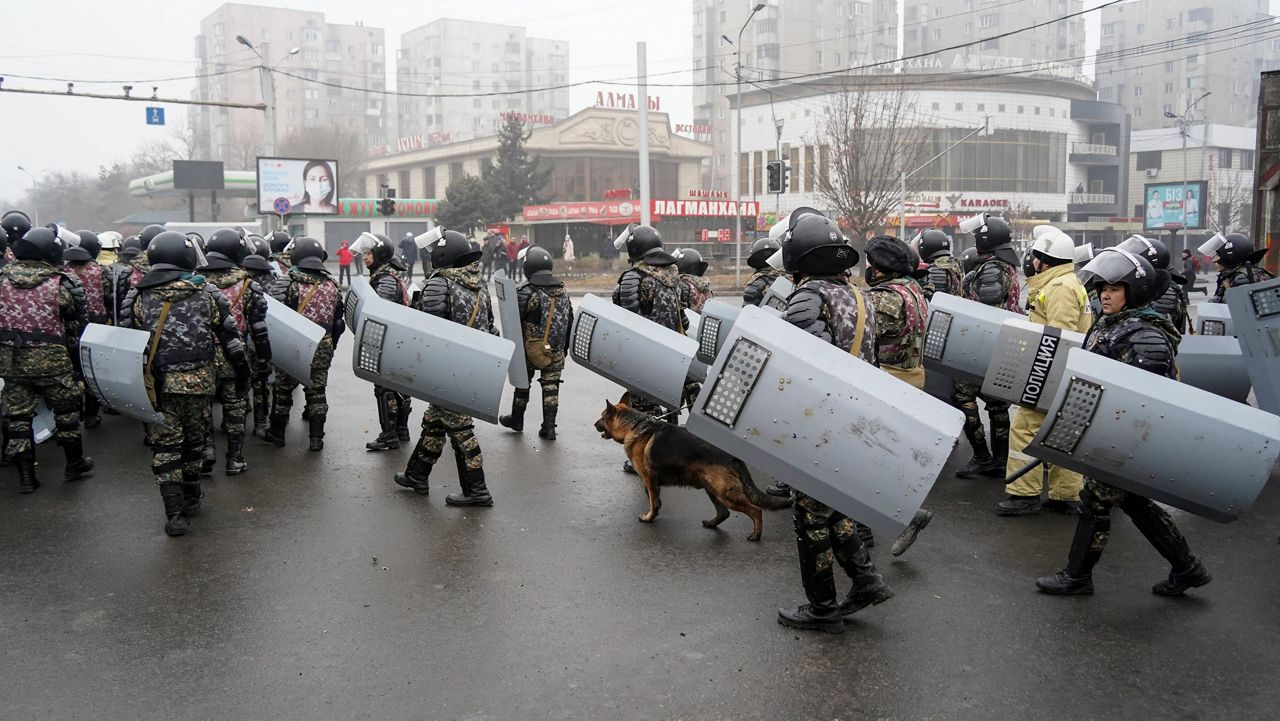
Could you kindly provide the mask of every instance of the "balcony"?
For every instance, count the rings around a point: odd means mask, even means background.
[[[1073,142],[1069,158],[1069,162],[1082,165],[1119,165],[1120,160],[1117,146],[1078,142]]]
[[[1070,197],[1069,204],[1074,205],[1114,205],[1117,197],[1113,194],[1097,193],[1071,193]]]
[[[1108,216],[1116,216],[1121,214],[1121,210],[1116,204],[1116,195],[1109,193],[1072,193],[1068,195],[1068,217],[1095,215]]]

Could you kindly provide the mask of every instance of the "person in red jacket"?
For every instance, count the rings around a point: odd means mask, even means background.
[[[339,285],[349,285],[351,278],[351,265],[353,261],[353,254],[349,249],[349,242],[343,239],[337,252],[339,263]],[[343,280],[345,277],[345,284]]]

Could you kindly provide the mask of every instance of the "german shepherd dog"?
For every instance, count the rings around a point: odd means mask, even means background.
[[[595,427],[605,439],[612,439],[624,445],[626,453],[643,483],[649,502],[649,511],[638,519],[649,524],[655,520],[661,507],[660,486],[678,486],[704,489],[717,511],[714,518],[702,521],[704,527],[715,528],[730,516],[730,510],[742,512],[751,518],[754,528],[747,541],[760,541],[762,531],[762,510],[782,510],[792,505],[790,499],[773,498],[761,492],[754,484],[746,465],[739,460],[699,439],[684,428],[659,420],[631,408],[628,392],[616,405],[608,402]]]

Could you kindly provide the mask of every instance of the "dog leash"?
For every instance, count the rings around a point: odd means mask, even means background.
[[[651,416],[657,420],[664,420],[671,416],[678,416],[682,412],[691,408],[691,404],[690,404],[657,416]]]

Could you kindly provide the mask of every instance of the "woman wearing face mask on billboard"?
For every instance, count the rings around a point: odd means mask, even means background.
[[[306,213],[317,213],[332,214],[337,212],[335,200],[334,174],[330,164],[324,161],[311,161],[306,164],[303,174],[304,194],[300,203],[301,209],[297,212]]]

